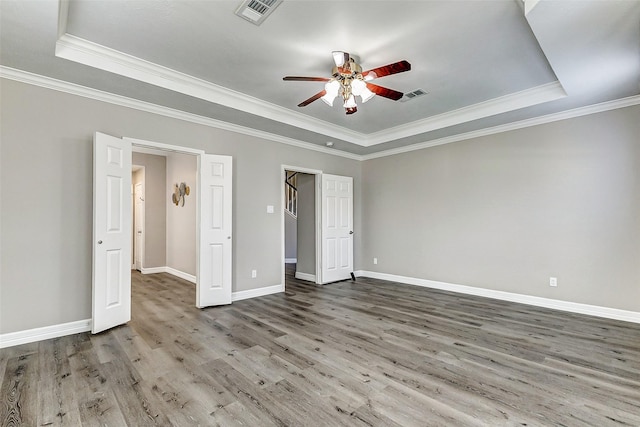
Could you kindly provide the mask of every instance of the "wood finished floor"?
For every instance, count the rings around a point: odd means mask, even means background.
[[[287,277],[286,293],[236,302],[229,306],[196,310],[194,285],[166,274],[147,275],[133,274],[133,319],[129,324],[95,336],[85,333],[0,350],[0,396],[2,425],[51,426],[61,425],[142,426],[152,425],[293,426],[583,426],[640,426],[640,325],[582,316],[516,304],[363,278],[320,287]]]

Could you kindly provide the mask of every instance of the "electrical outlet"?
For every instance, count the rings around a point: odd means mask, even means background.
[[[252,278],[256,278],[257,276],[257,270],[252,270],[251,275]]]
[[[373,264],[377,265],[378,264],[378,260],[375,256],[373,259]]]
[[[553,287],[557,287],[558,286],[557,282],[557,278],[555,277],[550,277],[549,282],[549,286]]]

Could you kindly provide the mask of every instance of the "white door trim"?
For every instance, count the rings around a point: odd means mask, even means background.
[[[136,252],[136,247],[138,240],[138,236],[137,229],[139,225],[137,219],[137,205],[138,201],[136,198],[135,190],[136,184],[134,184],[134,201],[133,199],[134,207],[134,216],[133,221],[134,231],[133,229],[134,237],[134,269],[138,267],[135,260],[137,254],[139,253],[140,262],[139,263],[139,271],[143,272],[144,266],[145,242],[145,223],[146,207],[144,203],[144,198],[142,201],[142,206],[141,232],[140,242]],[[141,167],[143,179],[139,184],[141,185],[143,197],[146,190],[146,185],[145,181],[146,177],[144,167]]]
[[[286,171],[291,171],[313,175],[315,176],[315,224],[316,236],[315,240],[316,248],[316,283],[321,283],[319,282],[321,271],[321,248],[320,244],[321,228],[321,221],[320,186],[320,179],[322,175],[322,170],[313,169],[296,166],[282,164],[281,167],[281,206],[280,210],[281,220],[281,282],[284,287],[285,283],[285,207],[284,184],[286,177]]]
[[[204,150],[190,148],[144,140],[126,137],[121,138],[124,140],[130,141],[134,147],[133,152],[145,152],[144,149],[149,149],[166,151],[179,153],[186,154],[196,155],[205,154]]]

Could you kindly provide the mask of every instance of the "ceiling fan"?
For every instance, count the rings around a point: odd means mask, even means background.
[[[357,107],[355,96],[360,96],[363,103],[377,95],[396,101],[403,97],[404,93],[370,83],[374,79],[411,70],[411,64],[405,60],[369,70],[363,72],[361,67],[347,52],[335,51],[332,52],[335,65],[332,70],[332,78],[316,77],[287,76],[282,79],[288,81],[319,81],[326,82],[325,89],[321,91],[299,104],[298,107],[303,107],[320,98],[331,107],[335,98],[340,94],[344,101],[343,105],[347,115],[357,112]]]

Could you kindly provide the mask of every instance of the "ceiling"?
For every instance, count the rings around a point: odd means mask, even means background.
[[[0,2],[1,76],[94,97],[285,142],[325,150],[327,141],[333,142],[332,151],[359,159],[428,146],[587,111],[595,105],[614,106],[640,104],[640,1],[499,0],[495,1],[338,1],[284,0],[259,27],[235,15],[242,1],[143,1],[113,1],[4,0]],[[297,104],[323,89],[323,82],[283,82],[282,77],[289,75],[330,77],[333,50],[343,50],[358,58],[364,70],[406,59],[413,66],[409,72],[383,77],[374,83],[406,93],[422,88],[428,94],[405,102],[376,97],[359,107],[357,113],[347,116],[338,101],[332,108],[319,101],[300,109]]]

